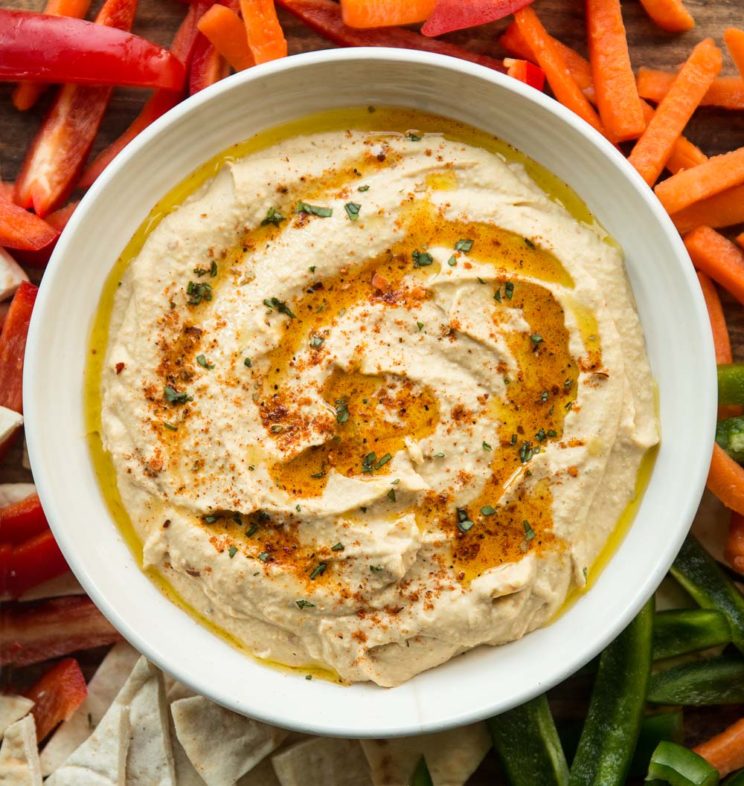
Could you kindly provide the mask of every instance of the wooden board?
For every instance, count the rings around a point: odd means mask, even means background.
[[[638,0],[624,0],[623,9],[635,66],[644,65],[657,68],[673,68],[685,59],[691,47],[705,36],[712,36],[721,44],[723,29],[733,25],[744,27],[744,7],[739,0],[688,0],[686,4],[698,22],[696,29],[683,35],[669,35],[656,28],[646,16]],[[10,102],[10,86],[0,86],[0,179],[14,180],[26,150],[48,105],[51,92],[33,111],[25,114],[16,112]],[[687,135],[710,155],[744,145],[744,113],[703,108],[698,112],[688,128]],[[583,4],[577,0],[537,0],[535,5],[548,29],[562,40],[585,53]],[[177,0],[141,0],[134,32],[166,46],[184,13],[184,6]],[[123,89],[115,92],[94,150],[98,151],[121,133],[137,113],[146,96],[142,91]],[[498,56],[502,54],[496,40],[506,24],[497,23],[480,28],[451,35],[447,39],[473,50]],[[280,16],[288,38],[290,54],[330,47],[329,43],[307,30],[291,16],[282,12]],[[687,732],[694,737],[719,728],[728,720],[733,720],[740,708],[714,713],[688,712]],[[739,305],[727,297],[725,303],[730,321],[736,358],[744,361],[744,313]],[[31,474],[21,466],[20,445],[0,465],[0,482],[28,480]],[[568,684],[555,696],[556,702],[576,707],[586,694],[586,687],[580,680]],[[499,783],[496,760],[491,755],[470,781],[470,786]],[[5,6],[42,10],[44,0],[5,0]],[[726,72],[735,73],[732,64],[727,59]]]

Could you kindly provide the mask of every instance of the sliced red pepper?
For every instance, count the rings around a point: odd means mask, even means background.
[[[78,201],[73,201],[53,212],[48,215],[45,220],[48,224],[61,233],[66,226],[76,208],[79,203]]]
[[[437,36],[454,31],[478,26],[504,18],[530,4],[534,0],[469,0],[465,3],[461,0],[438,0],[433,12],[422,27],[422,33],[427,36]]]
[[[14,665],[23,666],[68,654],[77,651],[110,644],[120,640],[121,636],[100,613],[90,599],[85,595],[47,600],[34,603],[5,603],[0,610],[0,666]]]
[[[229,66],[216,49],[203,34],[199,33],[195,42],[189,76],[189,95],[192,95],[215,83],[229,74]]]
[[[0,48],[4,54],[0,61],[0,80],[11,81],[21,80],[96,85],[121,85],[170,89],[181,89],[185,76],[183,66],[170,52],[140,37],[120,29],[73,18],[0,8]]]
[[[340,46],[381,46],[426,51],[450,56],[479,64],[501,72],[505,71],[502,62],[494,58],[472,52],[450,43],[425,37],[411,30],[398,27],[375,29],[354,29],[343,24],[340,7],[334,0],[276,0],[280,5],[322,36]]]
[[[503,62],[507,68],[507,74],[537,89],[542,91],[544,87],[546,78],[543,70],[538,66],[526,60],[506,58]]]
[[[42,219],[4,198],[0,198],[0,246],[23,251],[39,252],[47,248],[51,248],[56,241],[59,233]]]
[[[28,152],[20,175],[16,183],[16,200],[24,207],[33,207],[38,215],[43,216],[55,209],[71,192],[93,143],[111,95],[112,88],[75,85],[63,85],[47,117],[41,127]],[[96,24],[128,30],[133,23],[137,0],[106,0],[96,19]]]
[[[51,531],[47,530],[26,540],[19,544],[14,546],[11,552],[5,589],[12,597],[17,598],[30,589],[61,575],[69,570],[68,566]]]
[[[41,743],[59,724],[69,719],[87,697],[87,687],[84,676],[77,661],[71,657],[60,661],[42,675],[24,695],[35,703],[31,711],[35,721],[37,741]]]
[[[48,524],[37,494],[33,494],[24,499],[0,509],[0,542],[16,544],[48,530]]]
[[[13,548],[12,544],[8,543],[0,543],[0,590],[4,591],[4,588],[7,587],[11,561],[11,557]]]
[[[27,282],[22,282],[15,294],[0,334],[0,405],[22,414],[22,382],[24,358],[27,334],[33,308],[38,290],[36,286]]]

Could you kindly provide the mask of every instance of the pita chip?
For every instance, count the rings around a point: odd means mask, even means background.
[[[237,781],[236,786],[282,786],[276,775],[273,767],[271,759],[267,757],[245,775]]]
[[[12,725],[28,714],[33,706],[34,702],[26,697],[14,695],[0,695],[0,739],[4,735],[5,731]]]
[[[36,737],[35,723],[32,716],[28,715],[7,728],[0,750],[0,785],[5,786],[41,786],[42,780]]]
[[[45,786],[126,786],[126,763],[129,740],[129,724],[127,707],[114,703],[94,731],[83,744],[70,755],[63,765],[45,781]]]
[[[408,782],[420,758],[424,755],[434,786],[463,786],[482,761],[491,746],[491,740],[484,723],[477,723],[450,731],[420,736],[386,740],[363,740],[361,744],[370,766],[374,786],[399,786]]]
[[[306,786],[310,775],[312,782],[329,786],[373,786],[370,771],[359,741],[330,738],[312,738],[291,747],[272,757],[271,761],[281,786]],[[400,783],[409,783],[407,779]]]
[[[171,708],[177,737],[193,766],[208,786],[232,786],[278,746],[287,735],[284,731],[253,720],[225,709],[203,697],[197,696],[174,701]]]
[[[121,642],[112,647],[103,660],[88,685],[87,697],[71,718],[60,726],[45,746],[41,754],[42,775],[46,776],[55,771],[90,735],[92,731],[100,722],[126,681],[139,657],[139,653],[126,642]]]

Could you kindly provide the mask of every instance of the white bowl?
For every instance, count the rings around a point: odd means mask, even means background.
[[[396,736],[438,730],[500,713],[550,688],[591,659],[623,629],[663,579],[689,528],[703,489],[712,445],[716,398],[715,367],[708,319],[694,271],[676,230],[646,184],[615,149],[575,115],[538,91],[484,67],[431,54],[389,49],[352,49],[307,53],[244,71],[185,101],[145,131],[116,158],[83,199],[58,244],[42,283],[30,330],[24,380],[27,444],[40,497],[54,532],[73,571],[99,608],[131,643],[155,663],[197,691],[234,710],[291,729],[340,736]],[[594,587],[554,623],[504,647],[476,649],[391,690],[363,684],[345,687],[264,666],[232,648],[167,600],[140,570],[108,512],[97,483],[85,439],[82,383],[91,323],[106,276],[124,246],[156,201],[205,159],[261,130],[326,108],[369,104],[408,106],[448,116],[487,130],[513,144],[568,183],[623,246],[659,390],[662,442],[650,483],[634,524]]]

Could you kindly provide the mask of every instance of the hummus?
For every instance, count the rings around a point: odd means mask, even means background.
[[[144,567],[156,569],[191,607],[260,657],[292,666],[324,666],[347,680],[394,686],[477,645],[501,645],[549,622],[573,588],[580,587],[634,493],[641,458],[658,440],[653,383],[621,252],[599,226],[578,220],[530,179],[522,165],[483,147],[438,133],[337,130],[296,136],[227,162],[211,180],[161,221],[122,276],[114,301],[101,384],[103,445],[111,456],[122,501],[142,543]]]

